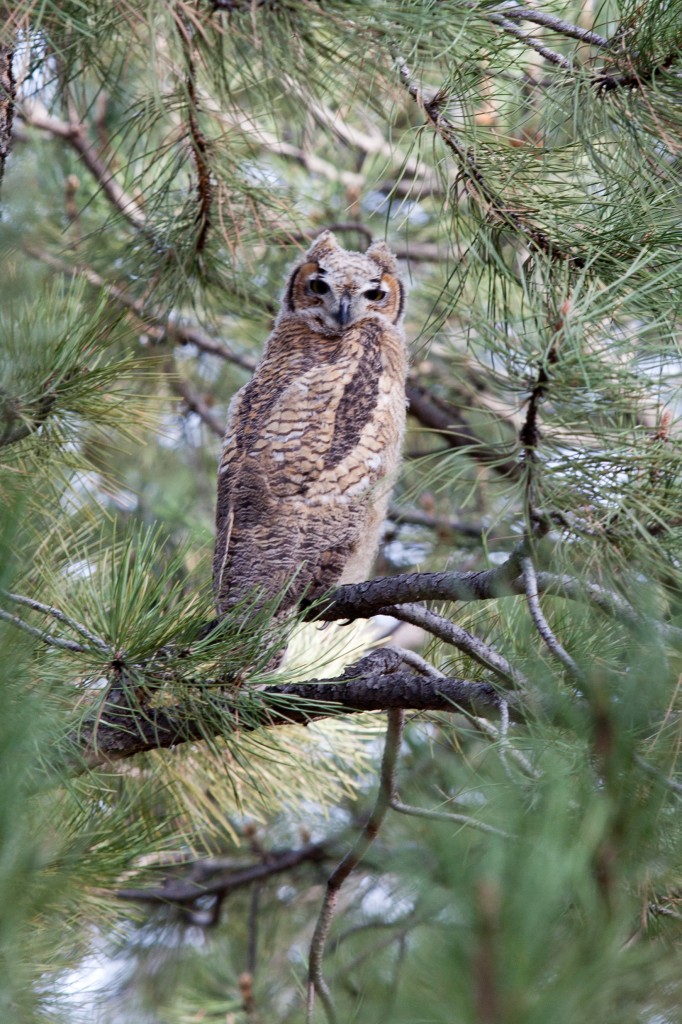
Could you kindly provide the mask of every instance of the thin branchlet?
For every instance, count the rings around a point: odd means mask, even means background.
[[[0,596],[16,604],[28,607],[34,610],[50,616],[58,621],[67,625],[101,651],[106,654],[111,654],[111,648],[102,638],[97,636],[82,623],[61,610],[55,607],[26,596],[6,591],[0,591]]]
[[[486,216],[508,225],[520,235],[530,249],[559,262],[567,262],[577,270],[585,266],[585,258],[578,253],[566,250],[534,222],[528,211],[511,205],[508,197],[500,195],[486,179],[477,162],[473,150],[464,143],[455,129],[442,112],[444,93],[437,92],[428,100],[416,83],[409,67],[399,54],[395,54],[399,74],[404,86],[426,116],[429,123],[455,158],[461,176],[468,184],[470,194],[476,201]]]
[[[87,648],[78,642],[57,637],[27,623],[19,617],[0,609],[0,619],[11,624],[27,634],[39,640],[46,645],[55,648],[75,653],[87,653]]]
[[[401,604],[381,609],[380,614],[392,615],[401,620],[420,627],[445,642],[467,654],[476,662],[489,669],[505,683],[524,689],[529,689],[529,682],[521,672],[515,668],[494,648],[462,627],[428,609],[418,604]]]
[[[504,838],[511,838],[510,834],[501,829],[465,815],[449,812],[427,809],[403,803],[397,797],[390,802],[390,807],[398,813],[430,820],[449,822],[467,827]]]
[[[585,680],[584,674],[575,661],[563,647],[551,629],[541,609],[538,594],[537,577],[533,563],[529,555],[524,555],[521,559],[522,569],[528,607],[535,626],[550,652],[566,667],[573,678],[583,684]]]
[[[379,790],[374,808],[357,842],[340,863],[328,879],[326,892],[310,946],[306,1011],[306,1024],[312,1024],[315,993],[319,996],[330,1024],[336,1024],[337,1017],[330,992],[323,975],[322,966],[324,951],[340,889],[344,882],[361,861],[377,835],[392,801],[395,796],[397,763],[404,726],[404,710],[392,710],[387,713],[387,727],[384,751],[381,767]]]
[[[212,222],[213,184],[208,159],[209,147],[205,134],[199,125],[199,105],[196,79],[197,75],[195,58],[193,50],[193,30],[180,13],[176,14],[176,24],[179,37],[185,66],[185,87],[187,102],[186,109],[189,139],[197,174],[196,192],[197,196],[197,213],[196,217],[197,233],[194,242],[195,253],[199,256],[204,252]]]

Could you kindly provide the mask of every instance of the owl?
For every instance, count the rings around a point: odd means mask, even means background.
[[[403,327],[404,288],[396,273],[396,260],[384,242],[371,245],[364,254],[343,250],[330,231],[322,233],[290,273],[279,312],[263,356],[249,382],[235,396],[229,408],[226,433],[219,467],[213,583],[219,619],[224,618],[235,605],[256,609],[268,600],[280,618],[302,602],[313,602],[335,586],[367,579],[377,550],[389,495],[398,470],[406,410],[405,385],[407,358]]]

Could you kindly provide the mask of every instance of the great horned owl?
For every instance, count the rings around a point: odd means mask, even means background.
[[[403,328],[404,289],[396,274],[396,260],[384,243],[375,243],[363,254],[342,249],[330,231],[322,233],[290,274],[279,314],[253,378],[231,400],[218,478],[217,531],[212,575],[219,618],[249,597],[256,608],[265,600],[276,600],[279,616],[302,600],[314,600],[336,585],[366,579],[375,556],[391,487],[398,469],[406,409],[405,386],[407,359]]]

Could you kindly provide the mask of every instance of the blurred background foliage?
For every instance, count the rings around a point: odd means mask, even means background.
[[[348,249],[386,237],[408,282],[409,416],[404,462],[376,568],[376,575],[499,566],[524,539],[536,570],[571,580],[571,598],[542,595],[542,611],[571,663],[545,642],[523,595],[436,608],[501,654],[534,697],[510,725],[457,713],[414,716],[407,724],[398,771],[400,799],[423,814],[390,812],[376,844],[342,890],[324,964],[339,1020],[529,1024],[594,1020],[670,1024],[680,1020],[680,543],[680,314],[682,310],[682,5],[677,1],[581,0],[530,7],[477,0],[95,0],[91,3],[21,0],[0,7],[0,526],[3,550],[0,606],[2,1005],[7,1020],[123,1024],[301,1020],[310,942],[327,875],[362,826],[374,797],[384,724],[377,714],[275,730],[211,729],[218,668],[255,664],[249,684],[269,682],[267,616],[248,633],[231,628],[207,644],[215,471],[227,406],[264,349],[288,266],[320,230],[331,226]],[[111,765],[85,766],[72,753],[79,726],[104,712],[108,685],[124,663],[130,687],[146,688],[163,707],[190,696],[208,739]],[[303,627],[280,679],[332,677],[390,626]],[[418,645],[434,671],[501,686],[504,680],[456,644],[398,631],[395,642]],[[214,885],[201,899],[144,901],[165,879]],[[231,889],[215,879],[266,865],[270,870]],[[296,865],[277,868],[282,851],[303,852]]]

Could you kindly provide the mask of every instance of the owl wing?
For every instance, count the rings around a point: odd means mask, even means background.
[[[259,588],[264,597],[276,597],[289,585],[280,609],[291,607],[306,593],[322,592],[337,582],[351,554],[358,530],[347,506],[370,488],[377,472],[368,472],[368,461],[378,469],[380,445],[368,430],[377,400],[378,374],[372,371],[365,353],[350,376],[346,364],[327,363],[312,367],[280,387],[266,380],[252,382],[235,397],[230,410],[227,436],[219,473],[217,535],[213,580],[220,614],[244,598],[248,591]],[[357,444],[365,433],[365,443]]]

